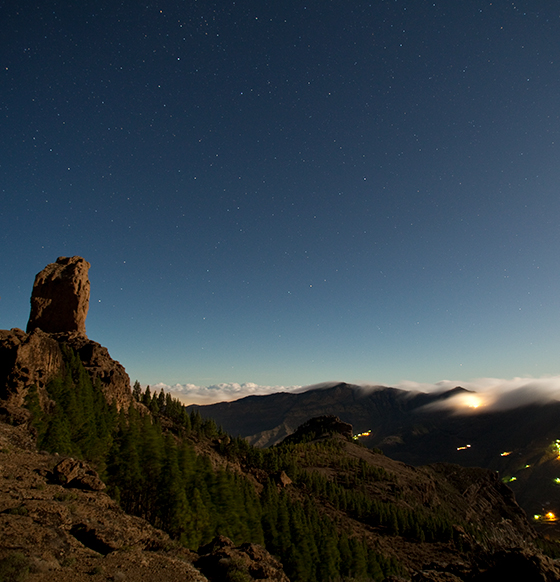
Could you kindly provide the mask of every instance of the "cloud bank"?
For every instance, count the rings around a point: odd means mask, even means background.
[[[162,383],[157,383],[150,388],[153,394],[154,390],[158,392],[162,389],[178,399],[185,404],[210,404],[218,402],[235,400],[252,395],[265,395],[280,392],[294,392],[302,390],[302,386],[265,386],[252,383],[222,383],[209,386],[200,386],[192,384],[177,384],[170,386]]]
[[[459,412],[477,411],[506,410],[533,403],[545,403],[555,400],[560,400],[560,376],[538,378],[520,377],[511,379],[481,378],[468,381],[454,380],[445,380],[435,383],[423,383],[404,380],[391,387],[413,392],[444,392],[460,386],[472,394],[462,393],[438,403],[438,407],[455,409]],[[295,385],[289,386],[278,385],[274,386],[261,385],[250,383],[223,383],[206,386],[200,386],[193,384],[180,384],[170,385],[159,383],[151,386],[151,392],[163,390],[171,394],[185,404],[209,404],[225,401],[231,401],[252,395],[266,395],[279,392],[288,392],[297,393],[313,389],[328,388],[338,382],[328,382],[306,386]],[[376,390],[385,387],[384,385],[363,382],[358,385],[365,390]]]
[[[441,408],[454,408],[459,412],[471,410],[483,411],[507,410],[535,403],[545,404],[555,400],[560,400],[560,376],[550,376],[541,378],[517,377],[512,379],[480,378],[469,381],[452,381],[446,380],[433,384],[404,381],[395,386],[405,390],[427,392],[443,392],[459,386],[473,393],[471,394],[460,394],[434,405]]]

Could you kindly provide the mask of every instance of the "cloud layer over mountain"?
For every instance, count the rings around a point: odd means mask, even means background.
[[[426,392],[443,392],[459,386],[474,394],[463,393],[434,405],[439,407],[454,408],[459,411],[472,410],[506,410],[533,403],[540,403],[545,404],[553,400],[560,400],[560,375],[540,378],[518,377],[512,379],[480,378],[467,382],[446,380],[433,384],[420,383],[408,381],[401,382],[396,387],[406,390]]]
[[[208,386],[199,386],[192,384],[176,384],[172,386],[161,383],[151,386],[152,392],[163,390],[170,393],[186,404],[209,404],[222,401],[230,401],[252,395],[264,395],[279,392],[292,392],[301,390],[302,386],[264,386],[253,383],[224,383]]]
[[[560,375],[540,378],[521,377],[510,379],[488,378],[480,378],[469,381],[445,380],[433,384],[408,381],[403,381],[393,386],[402,390],[426,392],[444,392],[459,386],[474,394],[460,394],[438,404],[438,406],[453,408],[462,411],[470,409],[489,410],[505,410],[536,402],[546,403],[552,400],[560,400]],[[265,395],[280,392],[299,392],[331,386],[337,382],[331,382],[306,386],[293,385],[289,386],[278,385],[274,386],[259,385],[250,383],[223,383],[207,386],[200,386],[193,384],[180,384],[170,385],[159,383],[151,386],[152,392],[163,390],[170,393],[186,404],[209,404],[222,401],[230,401],[252,395]],[[373,384],[361,383],[361,387],[367,390],[379,389],[383,386]]]

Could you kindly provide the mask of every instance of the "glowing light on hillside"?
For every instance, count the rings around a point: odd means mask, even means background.
[[[546,515],[534,514],[533,519],[537,521],[556,522],[558,519],[556,515],[556,514],[551,511],[550,511],[545,514]]]
[[[557,455],[557,459],[560,460],[560,439],[556,439],[551,445],[552,451]]]
[[[504,457],[508,456],[512,454],[512,451],[505,451],[500,454],[500,456]]]
[[[555,478],[554,481],[556,484],[560,484],[560,478]]]
[[[371,436],[371,430],[368,430],[368,431],[357,434],[352,437],[355,441],[356,440],[361,437]]]
[[[475,409],[480,407],[483,403],[483,402],[482,398],[476,395],[468,395],[465,399],[465,404],[470,408],[471,408]]]
[[[468,444],[467,445],[459,447],[457,447],[457,451],[465,450],[471,448],[471,446],[472,445]]]
[[[474,411],[483,408],[487,405],[492,403],[492,399],[490,399],[488,395],[484,395],[476,393],[461,393],[454,396],[447,401],[445,405],[454,408],[456,412],[463,413],[470,411]]]
[[[557,519],[556,515],[552,512],[549,512],[545,514],[544,519],[547,521],[553,522],[557,520]]]

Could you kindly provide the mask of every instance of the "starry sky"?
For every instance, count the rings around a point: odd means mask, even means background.
[[[0,193],[0,328],[26,327],[33,276],[59,256],[81,255],[90,262],[91,298],[86,331],[142,383],[199,387],[235,386],[238,393],[265,387],[292,387],[337,380],[392,385],[403,381],[430,383],[446,380],[556,376],[560,374],[560,11],[556,2],[547,1],[295,0],[64,2],[5,2],[0,17]]]

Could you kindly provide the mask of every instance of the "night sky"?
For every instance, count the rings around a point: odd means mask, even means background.
[[[426,383],[484,378],[546,377],[560,375],[560,8],[555,1],[313,1],[57,2],[4,2],[1,17],[0,152],[0,328],[26,327],[33,276],[59,256],[81,255],[90,262],[91,298],[86,331],[124,365],[132,378],[144,384],[234,385],[238,393],[338,380],[395,385],[404,380]]]

